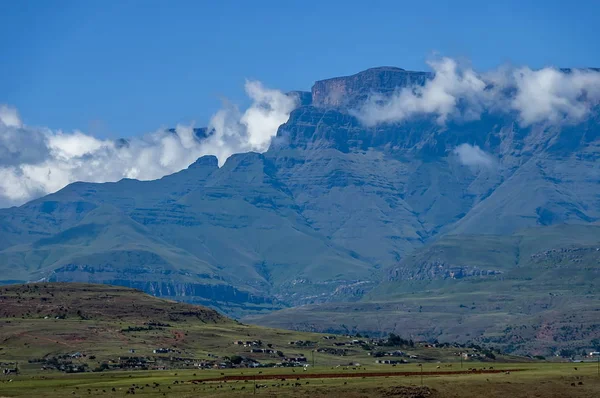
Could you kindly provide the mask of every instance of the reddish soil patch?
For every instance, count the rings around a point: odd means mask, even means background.
[[[63,345],[68,346],[69,344],[57,340],[44,337],[40,336],[36,336],[29,334],[26,332],[21,332],[23,333],[19,333],[18,336],[24,336],[28,337],[33,340],[36,338],[40,340],[43,340],[51,343],[55,343]]]
[[[523,371],[523,369],[494,369],[492,370],[451,371],[435,371],[413,372],[375,372],[353,373],[320,373],[284,374],[276,374],[270,375],[266,374],[250,375],[230,375],[214,378],[195,380],[193,381],[200,382],[228,381],[259,380],[284,379],[288,380],[303,379],[316,379],[339,378],[356,378],[363,377],[367,378],[376,377],[411,376],[434,376],[451,375],[474,374],[492,374]]]
[[[81,343],[86,341],[88,340],[82,337],[83,336],[74,335],[70,335],[68,336],[63,336],[64,340],[65,340],[70,343]]]

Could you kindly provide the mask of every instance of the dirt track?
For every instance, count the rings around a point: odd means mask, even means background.
[[[246,380],[250,381],[257,380],[287,379],[291,380],[300,379],[316,379],[339,378],[355,378],[362,377],[366,378],[375,377],[413,376],[434,376],[453,375],[476,374],[492,374],[523,371],[523,369],[492,369],[488,370],[452,371],[438,371],[410,372],[375,372],[353,373],[313,373],[281,374],[235,375],[230,375],[213,378],[193,380],[192,382],[206,382],[229,381],[241,381]]]

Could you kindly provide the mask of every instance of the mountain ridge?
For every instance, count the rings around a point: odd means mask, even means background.
[[[234,154],[219,168],[216,156],[203,156],[183,171],[152,181],[122,180],[111,184],[74,183],[57,192],[15,208],[0,210],[0,268],[5,282],[43,279],[104,282],[136,287],[161,296],[210,305],[235,316],[251,316],[269,323],[277,314],[261,316],[268,311],[308,304],[318,304],[359,302],[388,283],[389,269],[403,268],[399,276],[425,275],[426,283],[454,279],[457,271],[469,283],[506,285],[497,278],[504,267],[488,269],[494,273],[474,271],[475,260],[447,272],[433,272],[441,264],[406,263],[412,254],[429,249],[442,239],[464,248],[464,238],[476,235],[511,236],[536,227],[539,234],[556,225],[596,225],[600,217],[600,168],[595,161],[600,153],[600,109],[596,106],[585,121],[559,126],[521,125],[515,114],[484,112],[474,120],[447,120],[443,125],[433,116],[418,115],[398,122],[364,126],[352,111],[373,94],[391,95],[408,86],[425,84],[434,76],[429,73],[385,67],[369,69],[354,75],[318,81],[309,92],[293,92],[301,102],[279,128],[267,152]],[[569,269],[578,276],[593,272],[594,256],[588,255],[583,270]],[[89,234],[91,240],[75,244],[71,236]],[[105,222],[88,222],[94,214],[103,214]],[[135,273],[146,264],[158,272]],[[208,137],[212,132],[197,128],[196,136]],[[516,273],[519,287],[530,276]],[[586,300],[593,304],[598,298],[592,293]],[[394,289],[407,289],[401,280]],[[552,234],[550,243],[563,241]]]

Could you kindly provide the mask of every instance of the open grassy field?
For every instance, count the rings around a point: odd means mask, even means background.
[[[456,374],[430,375],[431,372],[440,372],[436,364],[423,364],[424,377],[420,375],[421,367],[409,364],[393,368],[373,365],[352,368],[318,367],[304,371],[298,368],[268,369],[184,370],[180,371],[120,372],[72,374],[51,373],[43,375],[33,374],[12,377],[10,383],[5,377],[0,383],[0,397],[78,397],[99,396],[110,397],[130,395],[132,391],[144,397],[251,396],[313,397],[330,396],[359,397],[430,397],[434,398],[453,397],[485,397],[489,398],[522,397],[597,397],[600,393],[600,380],[596,363],[575,364],[569,363],[515,363],[511,364],[495,364],[493,369],[501,372],[490,374],[461,374],[455,364]],[[239,375],[250,376],[251,380],[207,381],[202,380]],[[376,377],[362,376],[363,373],[382,372],[383,368],[392,375]],[[328,375],[344,373],[345,377],[332,378]]]
[[[0,370],[18,368],[18,373],[0,374],[0,397],[120,396],[133,394],[151,397],[239,396],[252,395],[274,396],[421,397],[591,397],[600,394],[600,376],[595,363],[549,363],[496,353],[488,357],[478,348],[403,342],[397,346],[377,345],[382,341],[356,336],[328,335],[266,328],[239,323],[207,308],[158,299],[131,289],[102,285],[40,283],[0,288]],[[402,351],[398,356],[384,356],[377,359],[405,361],[397,364],[376,364],[376,352]],[[294,358],[305,361],[294,367],[270,367]],[[234,358],[243,359],[240,367],[231,369]],[[260,342],[259,346],[233,343],[238,342]],[[267,352],[250,352],[259,348]]]

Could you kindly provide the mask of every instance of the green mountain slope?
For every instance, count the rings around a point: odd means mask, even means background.
[[[550,354],[562,349],[588,349],[592,340],[599,338],[598,311],[600,304],[600,292],[597,287],[600,282],[600,226],[571,226],[567,225],[526,230],[509,236],[482,235],[476,236],[449,236],[411,254],[397,266],[388,268],[388,280],[364,295],[359,302],[323,304],[288,309],[265,315],[248,317],[247,320],[265,325],[317,331],[358,331],[362,333],[383,334],[390,330],[416,339],[420,338],[463,341],[472,340],[500,346],[509,351],[536,354]]]

